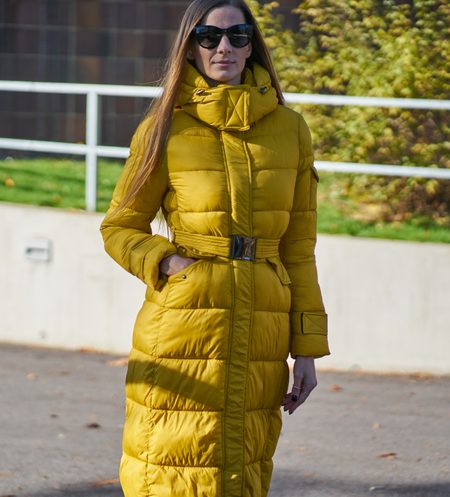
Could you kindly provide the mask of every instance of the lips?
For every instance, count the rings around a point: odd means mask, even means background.
[[[234,64],[234,61],[226,60],[220,60],[218,61],[214,61],[213,64],[227,66]]]

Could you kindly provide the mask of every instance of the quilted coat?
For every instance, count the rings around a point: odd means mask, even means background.
[[[187,65],[164,157],[157,171],[125,210],[114,211],[124,194],[144,152],[150,121],[144,119],[133,137],[128,161],[114,192],[112,204],[101,226],[106,251],[124,268],[147,284],[145,300],[136,320],[126,382],[126,414],[120,475],[125,497],[266,497],[272,472],[272,458],[281,429],[280,405],[288,387],[288,367],[286,361],[289,354],[319,357],[328,354],[326,317],[318,283],[314,252],[316,237],[316,188],[318,179],[314,164],[309,130],[301,115],[279,104],[267,72],[259,66],[246,70],[243,84],[237,86],[221,85],[211,88],[191,65]],[[158,273],[160,260],[175,253],[197,259],[192,265],[168,277]],[[246,259],[230,257],[231,245],[248,240],[240,237],[256,238],[256,251]],[[172,240],[151,232],[150,223],[161,209],[171,231]]]

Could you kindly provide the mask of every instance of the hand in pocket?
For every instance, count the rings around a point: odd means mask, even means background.
[[[177,254],[173,254],[163,259],[160,263],[159,268],[161,273],[167,276],[170,276],[177,273],[181,271],[192,264],[192,263],[196,262],[196,259],[189,258],[181,256]]]

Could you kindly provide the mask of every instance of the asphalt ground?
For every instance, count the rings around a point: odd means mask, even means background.
[[[284,415],[284,426],[277,450],[270,497],[450,497],[450,377],[383,375],[319,371],[319,385],[305,405],[291,416]],[[120,456],[124,406],[124,383],[127,362],[121,357],[84,351],[74,352],[0,344],[0,497],[122,497],[117,475]]]

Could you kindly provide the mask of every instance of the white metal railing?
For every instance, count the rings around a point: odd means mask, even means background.
[[[15,81],[0,81],[0,91],[25,92],[80,95],[86,95],[86,127],[85,144],[5,138],[0,138],[0,148],[7,149],[82,155],[86,156],[86,178],[85,201],[87,210],[92,211],[96,210],[97,184],[97,157],[126,158],[129,152],[129,148],[98,145],[99,125],[99,101],[101,96],[141,97],[154,98],[161,94],[161,88],[156,87],[60,83]],[[301,103],[340,106],[355,106],[388,107],[437,110],[450,110],[450,100],[407,99],[391,98],[339,96],[328,95],[287,93],[285,96],[287,103]],[[443,179],[450,179],[450,169],[379,164],[349,163],[321,161],[315,161],[318,170],[396,176],[410,176]]]

